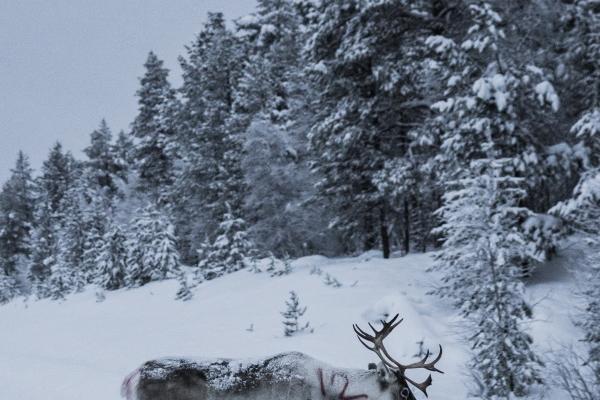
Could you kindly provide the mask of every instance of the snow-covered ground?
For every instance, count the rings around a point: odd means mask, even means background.
[[[398,360],[412,360],[422,339],[434,352],[439,342],[445,350],[439,366],[446,374],[435,374],[430,399],[462,400],[467,398],[469,373],[464,364],[468,357],[467,348],[462,339],[465,327],[453,309],[438,298],[426,294],[436,283],[436,276],[425,271],[431,263],[430,255],[417,255],[383,260],[373,252],[354,258],[332,259],[316,256],[302,258],[293,262],[294,272],[286,276],[272,278],[267,275],[241,271],[201,285],[196,289],[194,299],[187,302],[173,301],[178,282],[168,281],[148,285],[142,288],[107,293],[105,301],[97,302],[94,290],[71,296],[62,303],[47,301],[17,301],[0,308],[0,400],[110,400],[119,398],[119,388],[123,377],[147,359],[169,356],[213,357],[258,357],[290,350],[298,350],[336,366],[364,368],[377,358],[359,344],[352,330],[353,322],[365,326],[367,322],[400,312],[405,321],[385,341]],[[564,267],[573,255],[566,251],[562,257],[540,269],[528,287],[528,294],[535,305],[534,321],[530,327],[540,354],[547,355],[565,343],[572,343],[581,336],[571,322],[577,308],[576,284]],[[304,318],[309,321],[315,332],[284,338],[281,314],[291,289],[297,292],[303,305],[309,307]],[[316,266],[345,284],[339,289],[323,284],[324,276],[309,273]],[[564,399],[564,393],[546,392],[531,397],[553,400]]]

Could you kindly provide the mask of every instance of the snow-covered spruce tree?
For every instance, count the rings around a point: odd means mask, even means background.
[[[92,182],[93,186],[97,188],[106,195],[110,197],[115,196],[118,192],[118,182],[126,180],[126,167],[115,152],[115,148],[112,144],[112,134],[105,120],[102,119],[98,128],[91,133],[90,138],[90,145],[83,150],[89,159],[85,163],[89,178]]]
[[[239,130],[231,129],[231,115],[234,98],[233,94],[239,78],[243,55],[239,40],[226,28],[223,14],[209,12],[208,21],[196,39],[187,49],[187,57],[180,59],[183,71],[182,108],[179,116],[182,142],[183,170],[177,179],[173,206],[178,233],[182,240],[184,258],[189,262],[197,261],[196,250],[205,237],[213,238],[228,204],[237,210],[241,210],[244,188],[243,175],[240,167],[242,143]]]
[[[77,164],[70,153],[63,153],[61,143],[56,143],[51,150],[47,160],[43,163],[40,176],[36,179],[35,192],[34,226],[32,233],[31,257],[29,263],[28,280],[31,284],[33,293],[39,298],[48,297],[50,293],[50,278],[53,269],[56,270],[58,259],[58,250],[59,228],[61,224],[61,204],[63,199],[75,180]]]
[[[32,174],[28,159],[23,153],[19,152],[15,166],[9,179],[3,186],[0,196],[0,272],[4,274],[2,287],[0,295],[5,301],[18,292],[18,281],[17,277],[23,264],[31,253],[30,242],[33,223],[34,188]]]
[[[55,254],[53,255],[48,284],[49,296],[55,300],[62,299],[69,293],[83,289],[87,282],[87,275],[83,265],[87,228],[84,221],[84,205],[83,194],[86,190],[81,185],[82,179],[77,179],[70,188],[66,190],[59,204],[59,208],[55,214]]]
[[[343,286],[341,282],[335,277],[327,273],[323,281],[325,285],[330,286],[334,288],[339,288]]]
[[[6,271],[8,268],[4,266],[0,266],[0,305],[8,302],[20,293],[18,286],[18,282],[14,274],[8,274]]]
[[[544,106],[558,109],[558,99],[551,84],[545,79],[542,71],[533,65],[521,70],[503,50],[504,33],[500,26],[502,18],[486,1],[469,5],[474,23],[460,45],[447,38],[432,35],[427,41],[431,48],[446,58],[449,97],[435,104],[434,131],[439,133],[440,149],[435,161],[449,185],[444,196],[444,206],[437,212],[443,223],[437,231],[444,237],[444,245],[435,265],[445,272],[444,284],[439,293],[452,301],[472,325],[469,338],[475,353],[471,363],[484,383],[482,396],[488,398],[524,394],[531,385],[542,380],[538,370],[539,361],[531,348],[531,338],[525,333],[523,324],[532,314],[523,296],[523,285],[520,279],[523,261],[535,257],[537,250],[532,254],[521,226],[533,214],[521,205],[535,184],[535,172],[540,170],[541,150],[521,117],[526,113],[544,113]]]
[[[294,0],[293,3],[296,12],[300,19],[303,30],[309,30],[313,23],[316,23],[318,19],[316,8],[316,2],[313,0]]]
[[[125,279],[127,271],[127,260],[126,235],[119,225],[113,223],[108,227],[106,232],[102,238],[98,254],[96,260],[97,269],[94,275],[95,282],[104,289],[109,290],[115,290],[125,286]]]
[[[283,259],[280,263],[279,267],[271,272],[271,277],[283,276],[288,275],[292,272],[293,272],[293,268],[291,264],[291,261],[288,255],[286,254]]]
[[[49,296],[49,282],[52,266],[56,261],[57,248],[56,227],[56,219],[50,209],[50,203],[38,197],[36,208],[34,212],[35,223],[32,235],[32,251],[27,278],[31,285],[31,291],[38,298],[44,298]]]
[[[56,226],[57,245],[56,264],[55,271],[61,275],[57,277],[52,276],[51,285],[55,283],[60,286],[52,290],[56,293],[52,295],[57,298],[56,291],[67,290],[81,290],[85,285],[87,281],[87,275],[84,269],[84,256],[87,231],[84,221],[84,203],[81,188],[77,185],[67,191],[61,202],[61,207],[60,211],[57,215],[59,218],[59,226]],[[66,277],[68,272],[69,278]]]
[[[450,178],[474,160],[482,157],[481,143],[491,139],[502,157],[510,157],[517,172],[529,180],[539,169],[538,163],[544,159],[520,113],[546,113],[545,105],[556,111],[559,106],[559,100],[551,84],[546,78],[543,70],[533,65],[517,66],[507,53],[504,32],[500,25],[504,19],[486,1],[468,6],[472,16],[472,26],[460,44],[444,36],[429,36],[427,43],[433,51],[440,55],[446,68],[442,69],[448,88],[445,99],[433,105],[433,109],[438,112],[434,119],[436,131],[440,134],[441,152],[436,157],[439,167],[444,166]]]
[[[583,340],[587,347],[588,355],[583,359],[561,357],[563,363],[558,367],[564,371],[568,371],[574,368],[578,369],[577,381],[564,383],[574,400],[590,399],[600,396],[600,243],[600,167],[588,165],[588,170],[583,173],[579,182],[574,189],[572,198],[558,204],[550,211],[562,218],[572,229],[586,239],[590,246],[585,260],[586,268],[581,268],[578,272],[581,280],[584,284],[582,293],[586,303],[585,308],[576,321],[582,329],[584,335]],[[573,127],[575,135],[586,139],[590,148],[597,148],[600,143],[600,118],[593,121],[593,113],[584,115]],[[569,359],[579,363],[583,360],[582,365],[569,364]],[[588,393],[587,397],[582,394]]]
[[[441,58],[445,67],[441,69],[447,83],[446,98],[433,104],[432,108],[436,112],[428,122],[428,129],[436,133],[440,151],[436,153],[431,161],[437,171],[443,171],[438,178],[444,181],[456,179],[473,160],[489,157],[489,149],[493,150],[494,158],[509,159],[514,169],[514,177],[523,177],[525,194],[521,204],[534,205],[533,195],[546,178],[545,149],[532,131],[535,119],[541,119],[559,109],[559,99],[552,85],[547,79],[543,70],[533,65],[521,66],[511,56],[505,34],[501,26],[503,19],[486,1],[469,5],[472,21],[472,25],[459,44],[447,37],[430,36],[426,42]],[[551,241],[540,241],[531,235],[529,245],[521,248],[522,253],[513,255],[521,262],[525,274],[531,273],[530,264],[544,260],[545,255],[550,254],[550,249],[541,249],[539,245],[555,246]],[[520,225],[528,220],[515,221],[516,227],[525,232],[529,226]]]
[[[597,188],[600,171],[600,15],[597,2],[592,0],[581,0],[574,2],[572,8],[575,28],[569,37],[568,43],[571,56],[579,62],[583,71],[579,84],[587,89],[580,91],[579,96],[583,98],[585,108],[569,131],[585,154],[583,158],[583,172],[579,182],[573,192],[571,199],[556,206],[552,211],[573,224],[576,229],[593,234],[597,234],[598,230],[594,221],[598,214],[597,197],[600,192]]]
[[[273,253],[269,252],[268,255],[269,261],[267,267],[265,271],[271,274],[275,272],[276,270],[276,263],[277,261]]]
[[[83,221],[86,231],[84,237],[84,247],[82,267],[87,284],[95,281],[95,274],[97,271],[97,259],[99,255],[103,236],[107,231],[107,227],[112,216],[112,212],[110,198],[105,197],[102,192],[95,192],[96,194],[85,205],[83,212]]]
[[[583,341],[587,346],[587,354],[582,360],[575,357],[561,357],[562,365],[558,367],[569,374],[563,374],[563,385],[574,400],[593,399],[600,397],[600,301],[600,212],[600,15],[597,1],[589,0],[580,0],[572,3],[572,30],[567,40],[569,52],[576,70],[579,74],[575,87],[579,102],[584,108],[577,121],[573,124],[570,133],[578,142],[578,147],[586,153],[582,164],[583,170],[578,183],[575,187],[571,198],[556,205],[551,212],[562,218],[571,229],[581,235],[591,244],[585,262],[587,268],[581,268],[578,272],[584,285],[582,293],[586,303],[585,308],[577,320],[584,333]],[[569,373],[573,368],[577,369],[577,374]]]
[[[444,223],[438,229],[445,239],[442,250],[437,257],[435,267],[444,273],[443,284],[436,293],[452,301],[469,323],[467,332],[473,351],[473,357],[469,363],[483,381],[484,398],[508,397],[512,394],[519,396],[525,394],[529,386],[542,381],[538,369],[540,362],[531,347],[532,339],[524,330],[523,323],[532,316],[531,308],[524,299],[523,284],[520,280],[520,267],[515,256],[519,255],[525,243],[520,232],[516,228],[516,221],[528,214],[528,210],[517,206],[525,195],[523,179],[515,176],[515,170],[511,159],[498,159],[490,158],[473,161],[462,177],[450,183],[450,188],[444,196],[444,205],[438,212]],[[488,151],[493,152],[491,144]]]
[[[290,298],[285,303],[287,307],[286,311],[280,313],[285,318],[282,322],[284,326],[284,335],[289,337],[304,331],[309,330],[309,321],[305,324],[301,323],[300,319],[305,313],[308,307],[302,307],[300,304],[300,300],[296,292],[290,290]]]
[[[409,128],[421,121],[429,103],[422,98],[428,93],[421,54],[424,47],[423,41],[432,17],[430,8],[422,1],[409,2],[401,0],[377,1],[351,1],[325,0],[317,5],[316,13],[319,17],[312,28],[313,34],[308,43],[309,71],[319,96],[315,103],[315,121],[310,132],[311,146],[316,157],[315,168],[323,177],[318,186],[320,198],[330,200],[337,213],[332,224],[352,238],[355,249],[382,248],[385,257],[389,257],[392,240],[390,226],[409,226],[403,217],[411,214],[403,212],[411,206],[408,193],[390,193],[380,190],[380,173],[389,161],[400,159],[408,155]],[[408,231],[402,231],[402,235],[407,236]]]
[[[582,369],[586,366],[591,373],[586,375],[589,387],[595,397],[600,396],[600,282],[600,246],[596,243],[596,253],[588,259],[592,267],[587,275],[588,279],[586,287],[583,293],[586,299],[586,304],[585,309],[578,322],[584,333],[583,341],[588,345],[588,353],[583,366],[575,366]]]
[[[30,166],[28,158],[20,150],[15,166],[11,171],[11,175],[5,184],[4,184],[0,193],[0,225],[2,228],[0,231],[0,257],[7,261],[18,255],[28,256],[30,254],[29,239],[33,221],[34,186],[32,176],[32,170]]]
[[[122,168],[122,172],[123,176],[127,176],[130,167],[133,162],[134,150],[134,145],[130,135],[127,135],[125,132],[121,130],[118,135],[113,146],[113,151],[117,164]]]
[[[193,289],[193,284],[190,284],[188,277],[186,273],[182,271],[179,277],[179,288],[176,294],[176,300],[187,301],[193,299],[192,287]]]
[[[151,204],[138,212],[133,220],[126,246],[128,251],[127,260],[127,274],[125,279],[128,287],[135,287],[144,285],[150,282],[179,276],[180,270],[179,256],[176,247],[176,238],[174,234],[174,228],[162,210]]]
[[[574,190],[573,197],[556,205],[551,211],[565,220],[573,230],[585,238],[589,245],[586,257],[583,261],[585,268],[578,268],[577,273],[583,285],[581,293],[585,303],[583,311],[579,313],[576,322],[583,330],[583,341],[587,347],[587,355],[579,356],[574,352],[557,357],[557,365],[563,388],[568,392],[573,400],[590,400],[600,397],[600,244],[600,168],[589,170],[583,174],[580,181]],[[600,124],[596,129],[600,133]]]
[[[309,203],[315,193],[314,185],[318,179],[318,175],[310,172],[310,157],[306,150],[306,140],[302,131],[278,126],[268,120],[255,120],[245,132],[244,154],[242,162],[247,190],[244,202],[244,216],[249,224],[248,230],[258,249],[265,252],[272,251],[280,258],[286,254],[296,257],[317,253],[322,254],[335,254],[340,247],[337,236],[321,222],[330,220],[331,214],[325,206],[317,202]]]
[[[138,178],[138,189],[151,195],[154,200],[158,200],[168,193],[168,188],[173,182],[174,166],[176,149],[175,136],[175,120],[176,100],[175,93],[168,80],[168,69],[163,67],[163,62],[151,51],[144,65],[146,72],[140,81],[141,86],[137,93],[139,105],[139,111],[132,125],[132,135],[139,140],[135,143],[133,156],[134,160],[134,168],[137,172]]]
[[[570,8],[565,15],[571,30],[567,36],[565,45],[566,55],[575,75],[572,92],[576,93],[577,99],[574,103],[581,106],[573,112],[578,112],[578,121],[574,123],[571,129],[571,133],[583,149],[587,150],[589,161],[583,168],[600,167],[600,26],[600,14],[598,10],[598,2],[594,0],[578,0],[571,3]]]
[[[48,296],[54,300],[64,299],[66,295],[73,292],[80,284],[79,277],[70,264],[64,261],[59,257],[56,259],[46,259],[45,261],[50,269],[50,276],[47,284],[48,292]]]
[[[248,54],[240,79],[235,91],[231,128],[243,134],[242,169],[244,173],[245,189],[243,216],[249,223],[249,231],[259,249],[274,252],[280,257],[287,253],[293,256],[300,256],[310,253],[334,253],[339,247],[336,236],[319,222],[331,219],[324,206],[315,202],[307,206],[307,200],[314,197],[314,187],[319,178],[319,174],[311,174],[311,156],[307,150],[308,142],[306,135],[313,113],[309,106],[315,95],[303,72],[301,49],[309,36],[295,2],[290,0],[262,0],[257,3],[256,13],[236,21],[238,30]]]
[[[38,196],[40,201],[47,203],[51,213],[55,213],[59,211],[61,201],[67,191],[72,185],[74,181],[76,165],[77,164],[70,152],[63,152],[62,146],[58,141],[51,149],[47,159],[43,163],[41,170],[41,176],[37,177],[36,182]]]
[[[262,112],[266,118],[274,122],[283,122],[287,120],[291,111],[290,98],[293,94],[295,87],[294,83],[295,75],[299,69],[301,41],[305,36],[301,34],[300,23],[300,17],[291,0],[258,0],[256,8],[256,13],[250,18],[238,20],[238,28],[247,44],[249,54],[246,62],[236,91],[235,108],[236,117],[243,120],[239,129],[243,130],[249,125],[250,121],[257,113]]]
[[[116,192],[112,192],[106,187],[100,186],[96,178],[98,174],[86,165],[82,172],[64,196],[60,204],[60,209],[57,215],[59,224],[56,228],[57,232],[58,246],[57,262],[65,265],[60,266],[71,271],[74,290],[80,290],[87,284],[95,281],[96,265],[96,260],[104,233],[105,233],[107,221],[111,214],[111,206]]]
[[[199,251],[199,261],[196,276],[196,281],[213,279],[228,273],[234,272],[250,266],[252,253],[254,252],[254,246],[252,242],[249,238],[246,229],[246,224],[244,220],[235,216],[231,208],[227,207],[228,211],[225,213],[217,231],[217,235],[215,240],[211,242],[206,241]]]

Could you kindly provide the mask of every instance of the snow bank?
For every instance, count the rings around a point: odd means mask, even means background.
[[[241,271],[200,285],[195,291],[194,299],[188,302],[173,301],[178,282],[170,281],[150,284],[139,289],[108,292],[105,301],[98,303],[93,290],[71,296],[64,302],[39,301],[15,302],[0,308],[0,320],[4,329],[0,330],[0,399],[39,400],[104,400],[119,399],[120,384],[131,371],[147,360],[166,357],[207,358],[258,358],[289,351],[301,351],[332,366],[366,369],[368,364],[378,359],[359,344],[352,330],[353,322],[365,327],[367,323],[399,313],[405,320],[386,341],[390,353],[399,360],[412,361],[419,348],[418,342],[424,341],[424,347],[436,352],[438,343],[444,347],[444,355],[438,367],[446,373],[434,377],[434,383],[429,391],[431,399],[464,400],[467,396],[468,372],[464,366],[468,356],[468,349],[462,338],[464,324],[448,304],[426,294],[437,282],[436,276],[425,271],[432,261],[428,255],[413,255],[385,260],[373,252],[356,258],[327,259],[318,255],[293,261],[294,272],[278,277]],[[558,259],[548,268],[539,269],[545,276],[535,276],[528,293],[537,304],[535,320],[531,328],[542,355],[563,340],[578,338],[570,319],[574,306],[573,283],[567,274],[551,274],[567,261]],[[305,315],[315,332],[284,338],[280,314],[291,289],[295,290],[308,310]],[[321,275],[309,273],[316,266],[344,284],[340,289],[326,286]],[[563,399],[559,394],[549,393],[543,398],[551,400]],[[420,371],[414,371],[413,377],[418,380],[427,376]]]

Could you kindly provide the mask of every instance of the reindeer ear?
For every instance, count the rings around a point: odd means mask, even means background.
[[[389,382],[392,378],[392,376],[390,376],[390,371],[382,364],[384,363],[378,363],[376,367],[377,377],[378,381],[383,382]]]
[[[368,370],[375,370],[377,369],[377,365],[374,363],[369,363],[368,366]]]
[[[391,374],[390,373],[381,362],[376,367],[377,378],[376,378],[381,390],[385,390],[393,383],[394,377],[389,375]]]

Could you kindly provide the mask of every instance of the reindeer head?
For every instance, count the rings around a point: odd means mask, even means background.
[[[359,341],[368,349],[376,354],[381,361],[377,368],[377,372],[378,380],[383,389],[391,385],[397,386],[397,395],[395,398],[403,400],[413,400],[414,396],[412,393],[408,384],[412,385],[420,390],[427,396],[427,388],[431,385],[432,381],[431,374],[424,382],[418,383],[406,376],[405,372],[409,369],[425,369],[431,371],[444,373],[434,366],[441,359],[442,353],[442,347],[440,346],[438,355],[433,361],[427,362],[431,352],[428,351],[423,359],[418,362],[407,364],[402,364],[395,360],[387,351],[383,343],[384,339],[404,320],[401,318],[398,322],[399,313],[389,321],[381,321],[382,325],[381,330],[377,330],[369,323],[374,335],[368,334],[356,325],[352,326],[358,337]]]

